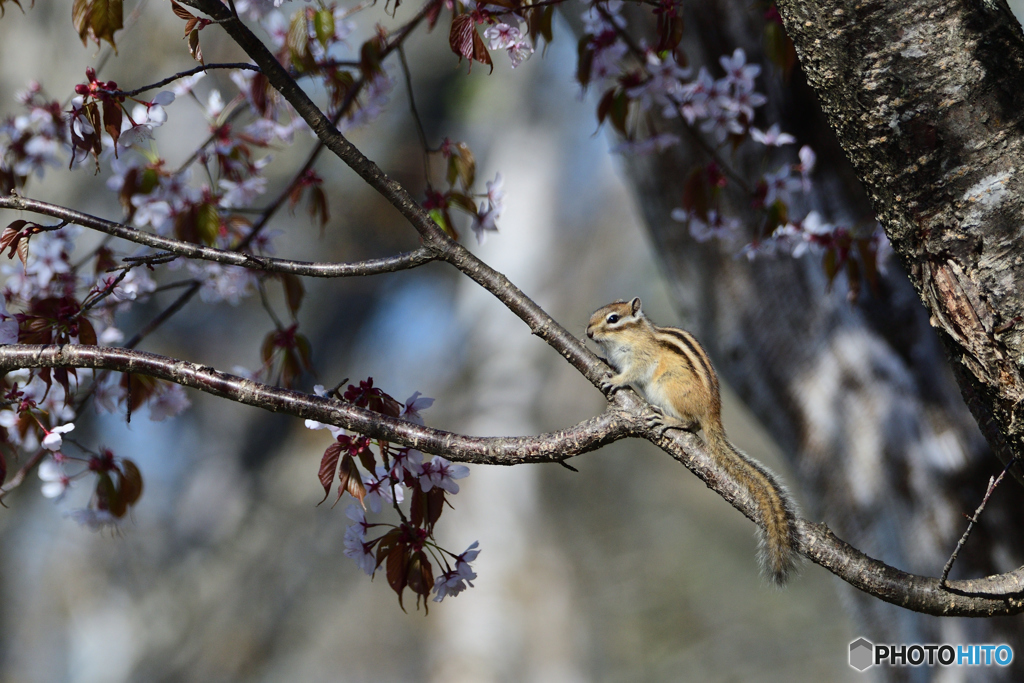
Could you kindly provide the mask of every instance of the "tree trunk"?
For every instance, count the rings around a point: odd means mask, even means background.
[[[695,242],[671,216],[690,168],[710,161],[689,135],[675,154],[632,160],[627,167],[684,324],[705,342],[721,374],[758,415],[792,461],[811,519],[825,521],[843,538],[873,556],[907,571],[937,576],[982,497],[989,477],[1001,469],[973,420],[914,288],[930,303],[947,345],[965,363],[957,372],[988,439],[1011,454],[1023,428],[1016,416],[1022,337],[1010,323],[1022,312],[1020,247],[1011,244],[1021,200],[1015,167],[1020,89],[1019,28],[1011,16],[990,17],[976,38],[966,34],[975,19],[959,19],[959,33],[912,33],[909,20],[874,9],[833,17],[833,2],[783,6],[803,63],[812,62],[811,82],[826,101],[827,120],[799,72],[788,85],[770,69],[759,85],[769,96],[764,126],[776,121],[816,150],[819,159],[810,205],[829,221],[850,226],[871,218],[870,198],[915,286],[897,264],[891,262],[877,290],[850,304],[840,291],[829,292],[823,267],[814,257],[737,260],[735,245]],[[860,622],[860,634],[876,643],[1005,642],[1018,649],[1024,644],[1012,621],[945,619],[913,614],[850,590],[848,603]],[[717,74],[717,57],[743,46],[751,63],[762,63],[763,20],[743,2],[689,4],[685,48],[695,67],[704,64]],[[998,489],[952,574],[963,578],[1015,569],[1022,556],[1017,482]],[[763,151],[743,148],[727,161],[749,178],[793,160],[792,151],[764,169]],[[983,99],[966,85],[959,92],[938,64],[946,55],[986,94]],[[920,680],[931,675],[927,669],[893,668],[878,673],[892,680]],[[922,68],[917,58],[899,63],[900,51],[935,51],[933,68]],[[736,198],[730,210],[756,226],[747,199]],[[840,129],[840,142],[855,161],[851,168],[827,123]],[[890,60],[853,58],[885,47]],[[1018,671],[986,670],[991,679],[1021,677]],[[903,5],[902,11],[918,17],[928,12]]]

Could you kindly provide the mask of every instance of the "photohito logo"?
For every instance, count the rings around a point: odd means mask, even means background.
[[[1013,651],[1010,646],[1003,644],[996,645],[990,644],[957,645],[945,644],[916,644],[910,645],[874,644],[864,638],[859,638],[849,644],[849,665],[862,672],[874,665],[895,666],[990,666],[994,665],[1007,666],[1013,661]]]

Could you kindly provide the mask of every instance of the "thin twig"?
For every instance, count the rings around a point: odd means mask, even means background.
[[[436,258],[433,250],[424,246],[412,251],[392,256],[350,263],[310,262],[254,255],[238,251],[246,245],[245,240],[233,250],[218,249],[149,233],[124,224],[111,221],[56,205],[16,196],[0,197],[0,208],[29,211],[53,217],[142,245],[162,250],[182,257],[198,259],[270,272],[278,272],[317,277],[341,277],[370,275],[408,269],[422,265]]]
[[[430,181],[429,155],[430,149],[421,119],[417,109],[415,101],[411,74],[405,54],[404,47],[400,45],[398,51],[409,99],[410,110],[415,123],[423,152],[424,179],[429,185]]]
[[[980,504],[976,510],[973,516],[968,518],[969,524],[959,540],[952,554],[943,569],[940,579],[940,586],[946,587],[948,576],[958,556],[960,551],[965,545],[974,526],[979,521],[980,516],[988,502],[990,497],[1016,460],[1012,458],[1006,465],[997,477],[990,477],[987,489]]]
[[[258,67],[249,63],[211,63],[195,67],[191,69],[174,74],[155,83],[144,86],[128,91],[119,90],[111,91],[99,91],[105,94],[112,96],[133,97],[146,91],[161,87],[175,81],[195,74],[201,72],[205,72],[211,69],[227,69],[248,70],[260,72]]]

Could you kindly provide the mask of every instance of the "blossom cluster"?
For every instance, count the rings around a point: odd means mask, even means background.
[[[326,499],[336,479],[338,490],[336,502],[347,493],[360,503],[348,506],[346,514],[353,523],[345,530],[345,554],[371,577],[383,564],[390,587],[397,593],[401,605],[404,589],[409,588],[417,597],[417,605],[433,591],[435,603],[461,592],[477,577],[470,564],[480,553],[476,542],[459,555],[442,548],[433,537],[435,525],[450,497],[460,491],[457,481],[469,475],[468,468],[436,455],[426,460],[420,451],[408,447],[398,448],[385,441],[378,441],[376,453],[368,437],[348,435],[342,428],[307,420],[306,427],[315,430],[327,429],[335,439],[322,456],[319,476]],[[401,404],[373,384],[371,378],[348,387],[340,399],[355,406],[422,425],[420,411],[430,407],[435,401],[416,392]],[[366,509],[379,515],[386,506],[393,508],[401,520],[399,524],[367,522]],[[337,397],[337,392],[328,392],[320,385],[314,388],[316,395]],[[373,536],[373,528],[388,530]],[[408,499],[408,513],[400,506]],[[443,567],[435,577],[433,566]]]
[[[672,218],[686,224],[692,237],[699,242],[715,239],[734,245],[738,254],[749,257],[786,253],[796,258],[811,250],[824,253],[823,265],[830,283],[839,272],[846,272],[852,296],[856,296],[862,275],[872,284],[874,275],[882,266],[888,243],[880,230],[859,231],[825,222],[817,212],[797,209],[811,202],[794,200],[810,192],[816,153],[807,145],[800,147],[798,163],[785,163],[749,183],[728,170],[720,152],[728,144],[734,149],[748,141],[766,148],[764,152],[796,143],[796,137],[781,130],[777,122],[765,129],[755,127],[756,110],[768,101],[755,87],[763,67],[749,63],[742,47],[718,59],[722,75],[716,78],[708,67],[702,65],[695,75],[681,51],[681,21],[676,0],[663,0],[655,11],[658,19],[654,43],[631,39],[627,31],[620,0],[591,0],[582,14],[586,33],[581,41],[578,79],[584,88],[596,83],[603,91],[597,107],[598,121],[608,120],[623,138],[612,150],[627,155],[660,153],[680,142],[678,134],[655,128],[660,123],[678,119],[696,135],[706,136],[711,162],[694,167],[685,183],[682,206],[672,211]],[[722,192],[728,185],[747,194],[746,200],[758,211],[759,224],[746,225],[721,207]],[[771,29],[779,19],[774,8],[766,14]]]

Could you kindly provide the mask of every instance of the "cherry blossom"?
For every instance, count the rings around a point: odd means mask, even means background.
[[[159,388],[149,400],[148,404],[150,412],[149,416],[152,421],[161,421],[179,414],[188,408],[191,404],[183,388],[177,384],[159,384]]]
[[[761,131],[760,129],[752,127],[750,130],[751,137],[756,141],[766,146],[780,146],[793,143],[797,140],[790,134],[781,132],[778,123],[774,123],[767,131]]]
[[[467,466],[454,464],[440,456],[434,456],[429,462],[423,463],[419,479],[420,485],[423,492],[427,492],[436,486],[443,489],[451,494],[457,494],[460,486],[453,480],[463,478],[469,475],[469,470]]]
[[[423,470],[423,453],[418,450],[409,448],[404,448],[396,452],[393,456],[391,467],[391,477],[397,481],[403,481],[407,474],[418,478]]]
[[[718,59],[726,74],[726,78],[730,84],[742,90],[754,90],[754,80],[761,72],[761,66],[757,64],[747,64],[745,52],[742,48],[736,48],[731,57],[723,56]]]
[[[69,517],[81,525],[89,528],[94,531],[100,531],[106,528],[117,528],[121,521],[108,511],[88,508],[83,508],[70,511],[65,516]]]
[[[398,503],[404,502],[404,490],[402,485],[393,481],[384,467],[377,466],[375,475],[365,473],[361,476],[367,492],[363,502],[375,513],[380,513],[382,509],[382,501],[393,503],[396,497]],[[392,494],[392,485],[394,489],[394,498]]]
[[[479,542],[475,542],[456,558],[456,565],[454,569],[445,572],[436,578],[434,587],[435,595],[433,601],[440,602],[447,596],[455,597],[469,586],[473,587],[472,580],[476,579],[477,575],[472,569],[469,563],[475,560],[480,552],[478,548]]]
[[[51,458],[46,458],[40,465],[37,471],[39,478],[44,482],[41,488],[42,495],[47,498],[53,498],[58,501],[62,498],[71,484],[71,479],[63,470],[57,462]]]
[[[48,431],[42,442],[42,447],[51,451],[59,451],[62,445],[62,435],[75,429],[74,423],[68,423],[63,425],[57,426]]]
[[[174,93],[169,91],[162,91],[148,104],[139,103],[134,107],[130,118],[126,116],[122,123],[122,128],[118,142],[120,146],[129,147],[153,138],[153,130],[166,122],[167,116],[164,106],[174,101],[175,97]]]
[[[486,198],[479,203],[478,212],[473,221],[472,228],[479,244],[484,245],[488,232],[497,232],[496,221],[504,209],[504,202],[503,179],[500,173],[496,173],[495,180],[486,182],[487,192]]]
[[[403,407],[402,416],[408,421],[423,425],[424,421],[419,411],[430,408],[436,399],[422,396],[421,392],[416,391],[407,399]]]
[[[19,325],[17,319],[12,316],[7,309],[4,297],[0,296],[0,345],[7,344],[14,344],[18,342],[19,332]]]
[[[29,251],[30,257],[26,273],[35,276],[36,283],[41,288],[45,288],[56,275],[69,272],[70,265],[67,259],[67,246],[64,240],[53,236],[49,232],[34,238],[31,243]]]
[[[769,206],[777,200],[787,203],[792,199],[789,193],[803,189],[800,179],[792,177],[791,169],[788,165],[781,167],[774,172],[766,174],[762,181],[766,188],[765,196],[763,202],[765,206]]]
[[[370,525],[366,522],[364,510],[359,506],[354,504],[346,508],[346,515],[355,522],[346,528],[344,539],[344,555],[354,560],[361,569],[368,575],[372,575],[376,568],[376,560],[370,545],[366,541],[366,534]]]
[[[510,25],[506,23],[499,23],[486,29],[483,34],[485,38],[489,40],[491,50],[506,49],[520,42],[521,36],[519,28]]]

